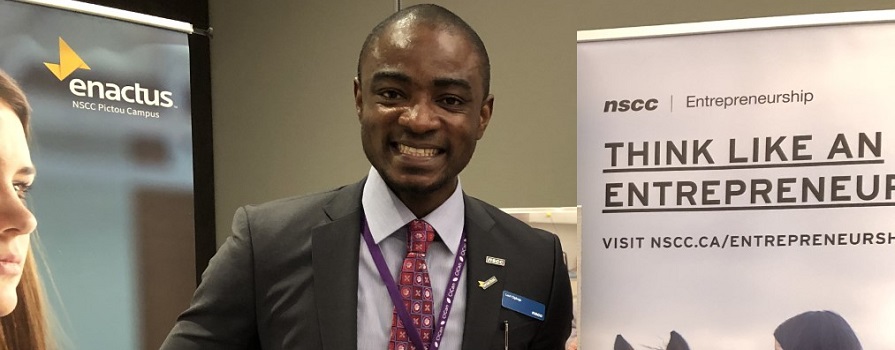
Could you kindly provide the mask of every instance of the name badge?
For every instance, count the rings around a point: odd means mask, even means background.
[[[513,293],[505,290],[503,291],[502,306],[505,308],[542,321],[544,320],[545,306],[538,302]]]
[[[505,259],[493,257],[491,256],[486,256],[486,263],[488,264],[500,266],[505,266],[506,262],[505,263]]]

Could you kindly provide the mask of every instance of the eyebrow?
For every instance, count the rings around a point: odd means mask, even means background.
[[[400,72],[390,71],[380,71],[373,74],[372,81],[393,80],[405,83],[410,83],[413,79],[406,74]],[[466,79],[448,78],[444,78],[436,78],[433,82],[433,86],[441,88],[455,86],[469,90],[473,89],[471,85]]]
[[[372,79],[373,82],[384,80],[395,80],[406,83],[413,81],[408,75],[398,72],[392,71],[380,71],[374,73]]]
[[[30,166],[26,166],[19,169],[16,173],[20,175],[23,175],[28,176],[36,174],[36,170],[34,167]]]
[[[468,90],[472,89],[471,85],[468,81],[463,79],[447,78],[437,78],[434,82],[434,86],[439,87],[444,87],[457,86]]]

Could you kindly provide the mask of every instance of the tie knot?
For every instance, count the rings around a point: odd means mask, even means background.
[[[408,243],[408,251],[419,253],[426,253],[429,245],[435,238],[435,230],[430,224],[423,220],[416,219],[410,222],[409,226]]]

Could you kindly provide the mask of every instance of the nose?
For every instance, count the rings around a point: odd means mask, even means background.
[[[417,134],[424,134],[436,129],[440,126],[440,117],[436,106],[433,106],[431,102],[421,101],[416,103],[403,112],[399,120],[399,124],[407,128]]]
[[[3,193],[0,199],[0,231],[4,235],[18,235],[31,233],[36,229],[37,223],[36,219],[21,199],[14,193]]]

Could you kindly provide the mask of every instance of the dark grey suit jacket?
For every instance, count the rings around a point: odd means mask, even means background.
[[[357,292],[362,206],[362,182],[323,193],[286,199],[238,209],[233,222],[234,235],[227,240],[210,262],[189,308],[181,316],[161,348],[165,350],[201,349],[290,349],[355,350],[357,346]],[[534,229],[494,207],[472,197],[464,196],[468,244],[466,317],[462,350],[504,349],[504,320],[509,322],[510,349],[561,350],[570,332],[572,307],[570,284],[559,241],[555,235]],[[540,321],[501,307],[503,289],[546,304],[545,321]],[[507,264],[503,267],[484,263],[486,256],[504,258]],[[497,283],[486,289],[478,288],[478,281],[484,281],[493,276],[497,277]]]

